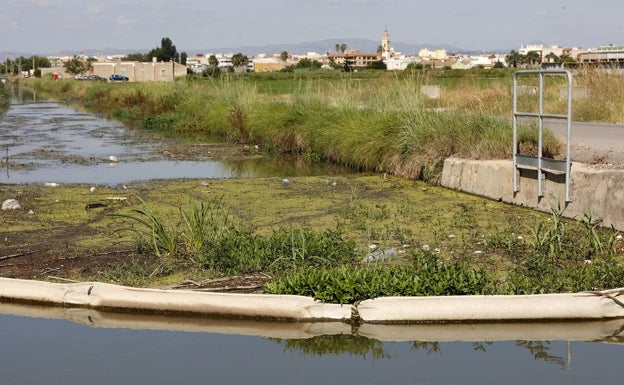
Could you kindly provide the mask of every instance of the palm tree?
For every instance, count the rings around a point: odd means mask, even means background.
[[[541,56],[539,52],[535,51],[529,51],[526,55],[526,59],[529,66],[533,66],[541,63]]]
[[[340,46],[340,50],[343,54],[346,51],[347,47],[348,46],[344,43],[343,42]]]
[[[505,60],[509,68],[510,67],[517,68],[518,64],[522,63],[522,59],[520,54],[514,50],[513,50],[508,54],[506,55]]]
[[[336,43],[335,48],[336,52],[339,52],[340,50],[340,44],[338,43]]]
[[[237,53],[232,56],[231,60],[233,67],[234,65],[235,72],[244,72],[249,62],[249,60],[247,56],[242,54],[243,53]]]
[[[554,52],[551,52],[544,57],[544,58],[546,62],[551,63],[560,63],[561,61],[560,57],[555,54]]]
[[[217,67],[219,63],[219,62],[215,55],[213,54],[214,55],[210,55],[208,59],[208,62],[211,67]]]

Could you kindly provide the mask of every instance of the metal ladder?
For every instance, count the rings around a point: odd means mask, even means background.
[[[566,203],[571,201],[570,184],[570,168],[571,164],[570,157],[571,131],[572,101],[572,74],[566,70],[523,70],[514,72],[513,91],[513,190],[514,194],[519,191],[519,178],[520,168],[537,170],[537,194],[539,198],[543,197],[543,180],[545,172],[560,174],[565,174],[565,197]],[[544,121],[545,118],[550,119],[565,119],[567,123],[566,157],[565,161],[543,157],[542,153]],[[567,79],[567,114],[562,114],[545,113],[544,108],[544,77],[553,75],[564,75]],[[533,118],[538,120],[538,157],[518,154],[517,130],[519,118]],[[532,76],[537,75],[539,79],[539,105],[538,112],[526,112],[518,111],[518,76]]]

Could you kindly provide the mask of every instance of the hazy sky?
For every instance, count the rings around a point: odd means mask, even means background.
[[[436,44],[449,44],[460,48],[475,50],[511,49],[533,42],[590,48],[605,44],[624,44],[624,1],[620,0],[384,0],[122,0],[0,0],[0,51],[45,54],[61,51],[112,48],[146,50],[159,46],[162,37],[169,37],[179,50],[192,55],[196,49],[296,43],[318,40],[360,38],[379,40],[385,27],[390,31],[391,41],[419,44],[428,43],[433,50]]]

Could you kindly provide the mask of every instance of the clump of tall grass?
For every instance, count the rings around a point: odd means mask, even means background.
[[[588,122],[624,123],[624,110],[621,105],[624,105],[624,74],[619,70],[615,69],[611,70],[607,69],[585,69],[575,78],[579,87],[585,88],[588,96],[578,100],[573,103],[573,112],[574,120]]]
[[[436,173],[430,174],[431,178],[426,177],[427,173],[431,173],[431,169],[436,167],[441,168],[441,163],[447,158],[452,156],[476,159],[487,159],[508,158],[511,154],[511,129],[507,121],[484,115],[467,112],[453,111],[449,112],[415,111],[403,115],[399,132],[394,143],[393,160],[393,167],[397,174],[414,179],[424,179],[435,183]]]
[[[112,215],[114,216],[126,219],[130,221],[130,226],[121,228],[114,230],[117,232],[131,232],[138,236],[140,241],[144,241],[156,256],[160,257],[165,255],[172,256],[176,254],[178,250],[179,240],[179,233],[176,225],[168,224],[147,205],[146,201],[137,194],[134,196],[142,203],[143,209],[134,209],[131,214],[116,213]]]
[[[165,83],[95,84],[88,89],[85,98],[87,104],[134,126],[170,132],[195,133],[194,137],[205,136],[207,140],[217,137],[239,142],[252,142],[269,151],[310,155],[309,159],[319,159],[339,163],[355,169],[394,173],[409,178],[420,178],[434,182],[446,157],[453,156],[487,159],[511,156],[511,130],[509,121],[490,116],[489,111],[464,108],[445,111],[433,110],[419,91],[420,84],[412,78],[388,75],[356,80],[344,76],[324,82],[311,81],[291,87],[291,94],[277,96],[260,93],[252,82],[240,77]],[[489,102],[485,100],[476,104],[484,106]]]
[[[248,273],[263,271],[274,273],[291,271],[303,268],[336,266],[351,263],[355,254],[355,246],[353,242],[346,240],[339,230],[332,231],[328,230],[320,232],[315,230],[299,227],[281,227],[268,236],[254,235],[249,227],[240,227],[229,232],[228,237],[215,238],[205,246],[200,258],[202,268],[214,270],[221,274]]]
[[[132,210],[131,214],[118,213],[112,215],[127,220],[131,225],[118,228],[114,232],[131,232],[137,235],[138,249],[142,248],[160,258],[186,256],[195,261],[198,267],[221,274],[240,274],[264,271],[276,272],[307,266],[332,266],[351,262],[355,254],[355,242],[345,240],[340,230],[330,231],[318,231],[302,227],[280,228],[267,237],[254,234],[252,227],[234,217],[222,206],[220,198],[197,202],[189,200],[186,208],[179,207],[179,218],[166,216],[155,212],[140,196],[136,195],[143,208]]]
[[[10,93],[3,83],[0,83],[0,113],[2,113],[7,109],[8,109],[10,102]]]

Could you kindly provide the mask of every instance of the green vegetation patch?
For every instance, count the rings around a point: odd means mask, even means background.
[[[20,200],[23,209],[4,211],[1,218],[3,253],[12,254],[35,251],[53,258],[45,264],[54,263],[55,276],[80,280],[101,280],[136,286],[157,286],[192,280],[198,281],[227,276],[260,275],[265,292],[310,295],[327,302],[348,303],[376,296],[494,294],[561,292],[618,287],[624,285],[623,244],[618,232],[600,227],[600,222],[587,216],[576,221],[564,219],[556,209],[550,215],[414,181],[389,176],[360,174],[346,177],[257,178],[160,181],[130,184],[123,188],[77,185],[58,186],[28,185],[2,185],[2,195]]]

